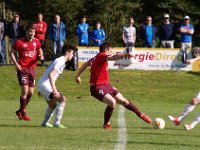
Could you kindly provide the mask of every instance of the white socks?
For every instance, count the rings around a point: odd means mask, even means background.
[[[195,105],[188,104],[185,108],[182,113],[178,118],[179,122],[180,121],[184,118],[191,112],[194,110],[195,106]]]
[[[56,109],[51,109],[49,106],[46,110],[43,123],[42,124],[46,125],[47,122],[48,124],[49,120],[50,122],[51,116],[53,116],[53,111]]]
[[[57,105],[55,112],[55,118],[54,125],[56,125],[60,124],[60,122],[62,118],[64,110],[65,104],[64,100],[63,102],[58,102]]]
[[[199,113],[191,124],[190,124],[193,129],[200,121],[200,113]]]

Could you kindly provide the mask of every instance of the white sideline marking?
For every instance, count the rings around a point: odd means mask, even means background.
[[[114,150],[125,150],[126,148],[127,139],[126,132],[127,131],[126,126],[126,121],[124,115],[125,110],[123,106],[120,105],[119,111],[118,114],[118,127],[119,127],[118,131],[118,135],[117,144],[116,143],[115,148]]]

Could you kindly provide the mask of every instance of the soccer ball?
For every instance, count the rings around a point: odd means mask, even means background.
[[[155,118],[153,122],[153,127],[156,129],[164,129],[165,127],[165,121],[161,118]]]

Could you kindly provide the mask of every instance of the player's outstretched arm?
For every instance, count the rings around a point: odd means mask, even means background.
[[[187,60],[187,64],[191,64],[195,62],[200,60],[200,56],[197,57],[192,59]]]
[[[90,60],[86,62],[79,68],[76,76],[75,79],[78,84],[81,84],[81,78],[80,77],[81,75],[85,70],[89,65],[90,67]]]
[[[130,52],[126,53],[123,53],[111,56],[109,56],[107,57],[107,61],[113,61],[122,59],[126,57],[131,58],[135,57],[134,56],[134,54]]]

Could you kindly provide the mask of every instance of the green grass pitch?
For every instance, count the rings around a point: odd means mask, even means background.
[[[180,126],[175,126],[167,119],[167,115],[179,115],[185,106],[200,89],[199,73],[195,73],[179,71],[150,71],[128,70],[110,70],[110,78],[111,82],[126,98],[131,100],[136,105],[145,113],[153,118],[160,117],[165,120],[166,126],[164,130],[153,129],[152,124],[147,124],[130,111],[125,110],[124,117],[126,126],[123,132],[118,124],[119,118],[119,112],[121,107],[117,106],[113,114],[111,122],[113,129],[109,131],[102,129],[103,115],[105,104],[101,103],[90,96],[88,80],[89,76],[89,69],[82,75],[82,85],[75,84],[74,78],[76,72],[68,71],[64,71],[62,75],[57,82],[58,89],[64,93],[68,100],[61,124],[66,125],[67,129],[45,128],[40,127],[47,105],[43,99],[37,96],[37,87],[36,85],[35,93],[28,106],[27,111],[32,120],[28,122],[18,120],[15,113],[19,106],[19,100],[20,90],[18,83],[14,66],[1,66],[0,81],[0,149],[11,150],[9,149],[20,150],[29,149],[40,150],[44,149],[49,150],[113,150],[117,149],[136,150],[200,150],[200,145],[199,141],[200,137],[200,124],[196,126],[193,130],[188,132],[183,127],[184,123],[190,123],[200,111],[199,106],[186,118]],[[37,82],[46,68],[44,67],[37,67]],[[119,140],[119,136],[126,137]],[[121,130],[123,133],[119,134]]]

